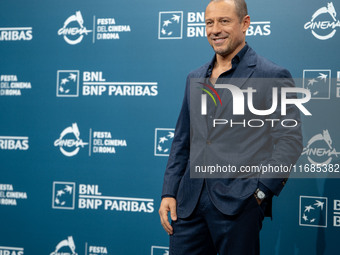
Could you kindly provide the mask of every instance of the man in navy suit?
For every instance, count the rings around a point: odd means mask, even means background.
[[[302,149],[302,141],[299,110],[294,104],[281,104],[281,99],[275,98],[275,94],[295,87],[288,71],[259,56],[245,41],[246,32],[250,24],[250,18],[247,13],[247,7],[244,0],[212,0],[206,8],[205,17],[207,37],[216,54],[211,62],[192,72],[188,75],[182,108],[177,123],[174,138],[164,178],[161,206],[159,210],[162,225],[170,237],[170,254],[186,254],[255,255],[259,254],[259,234],[264,216],[271,216],[271,202],[274,195],[278,196],[287,181],[288,173],[238,172],[242,169],[249,169],[253,166],[282,169],[296,163]],[[247,97],[252,97],[252,109],[243,109],[242,104],[236,104],[236,94],[249,91]],[[216,107],[211,99],[207,101],[205,111],[201,105],[201,97],[210,90],[217,95],[220,102]],[[215,178],[206,169],[215,170],[223,166],[233,166],[237,172],[222,173]],[[297,98],[295,93],[285,93],[285,97],[293,101]],[[253,114],[268,110],[268,114]],[[169,211],[172,221],[170,226],[168,218]],[[196,171],[201,171],[201,175],[195,176]],[[229,90],[223,87],[228,82]],[[243,98],[238,94],[238,99]],[[234,112],[244,113],[239,115]]]

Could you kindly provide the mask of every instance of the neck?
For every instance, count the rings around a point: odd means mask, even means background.
[[[230,68],[231,66],[231,62],[232,60],[246,44],[245,41],[239,45],[231,54],[224,56],[217,54],[216,55],[216,63],[217,67],[224,68]]]

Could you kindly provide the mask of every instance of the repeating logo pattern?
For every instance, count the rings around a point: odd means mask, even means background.
[[[155,131],[155,142],[154,155],[157,156],[169,156],[170,151],[172,143],[174,136],[175,129],[160,128],[156,128]]]
[[[151,255],[169,255],[169,247],[156,246],[152,246],[151,249]]]
[[[72,126],[65,128],[61,133],[59,138],[54,142],[54,146],[59,148],[63,155],[70,157],[77,155],[80,149],[80,148],[84,148],[85,145],[88,145],[88,143],[84,142],[83,141],[80,137],[80,132],[77,123],[73,123]]]
[[[303,84],[304,88],[309,90],[311,93],[311,99],[330,99],[331,81],[331,70],[304,70],[303,75]]]
[[[76,250],[76,247],[72,236],[69,236],[68,238],[59,242],[55,249],[56,250],[49,255],[66,255],[64,254],[71,255],[78,255],[75,250]]]
[[[159,12],[159,30],[158,39],[182,39],[183,37],[183,12],[181,11],[171,11],[167,12]]]
[[[57,73],[57,97],[78,97],[79,95],[79,70],[59,70]]]
[[[314,37],[320,40],[327,40],[333,38],[336,32],[336,28],[340,27],[340,21],[336,19],[337,14],[334,6],[332,2],[326,4],[328,5],[324,7],[322,7],[315,12],[312,16],[311,21],[307,22],[304,26],[305,30],[310,30]]]
[[[78,44],[83,40],[84,36],[84,35],[88,35],[93,30],[87,30],[87,29],[84,25],[84,20],[80,11],[78,11],[73,15],[72,15],[65,20],[63,27],[58,30],[58,35],[62,35],[64,39],[68,44],[73,45]],[[78,26],[74,26],[74,23],[78,24],[76,25]]]
[[[332,146],[333,142],[332,139],[328,130],[326,129],[321,133],[314,136],[309,140],[306,146],[303,150],[302,155],[306,155],[309,162],[316,165],[321,164],[319,165],[328,164],[332,162],[333,156],[338,157],[339,154],[340,156],[340,152],[337,152],[333,145]]]
[[[328,206],[326,197],[300,196],[300,213],[299,220],[300,218],[299,224],[300,226],[319,227],[327,227],[327,206]]]
[[[71,182],[54,182],[53,185],[53,195],[52,208],[57,209],[69,209],[73,210],[75,207],[75,183]]]

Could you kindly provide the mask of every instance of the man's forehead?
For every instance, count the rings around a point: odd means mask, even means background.
[[[205,13],[205,18],[216,18],[229,17],[235,15],[236,15],[235,6],[232,0],[226,0],[228,1],[211,2],[207,7]]]

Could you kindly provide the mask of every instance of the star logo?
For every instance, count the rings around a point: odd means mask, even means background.
[[[77,70],[59,70],[57,73],[57,97],[78,97],[79,95],[79,71]]]
[[[331,77],[331,70],[304,70],[303,73],[303,87],[311,92],[311,98],[314,99],[330,99]]]
[[[158,39],[182,39],[183,35],[183,12],[181,11],[172,11],[170,12],[160,12],[159,15],[159,28]]]
[[[174,136],[174,129],[157,128],[155,131],[155,150],[154,155],[157,156],[168,156],[170,152],[171,146]]]
[[[75,192],[75,183],[63,182],[54,182],[53,185],[53,195],[52,208],[55,209],[74,209],[75,199],[75,195],[74,190]]]
[[[300,226],[319,227],[327,227],[327,198],[323,197],[322,197],[300,196],[300,217],[299,224]]]

